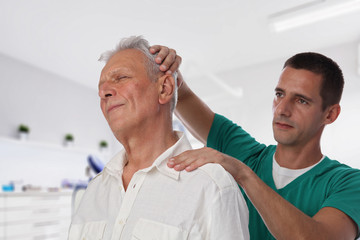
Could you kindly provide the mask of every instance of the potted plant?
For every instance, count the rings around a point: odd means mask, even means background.
[[[30,129],[27,125],[21,124],[20,124],[18,128],[18,132],[19,138],[20,140],[24,140],[24,141],[28,139],[28,134],[29,136]]]
[[[108,145],[107,141],[103,140],[102,139],[99,143],[100,151],[103,151],[107,149]]]
[[[72,134],[70,133],[69,133],[65,135],[64,140],[64,145],[67,146],[73,146],[74,142],[74,138]]]

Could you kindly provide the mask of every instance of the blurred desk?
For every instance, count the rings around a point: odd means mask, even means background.
[[[39,240],[43,239],[50,240],[63,240],[67,239],[67,233],[71,219],[71,206],[72,192],[34,192],[12,193],[0,193],[0,240]]]

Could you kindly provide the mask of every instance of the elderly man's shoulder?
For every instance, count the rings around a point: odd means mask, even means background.
[[[200,167],[196,170],[188,173],[188,172],[183,171],[181,177],[184,178],[189,178],[193,179],[190,181],[202,181],[205,183],[211,184],[216,186],[219,190],[223,190],[229,188],[233,188],[237,190],[238,190],[238,186],[236,182],[230,173],[229,173],[219,164],[212,163],[208,163]]]

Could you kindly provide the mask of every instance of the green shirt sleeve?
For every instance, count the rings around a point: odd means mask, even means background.
[[[210,130],[209,135],[207,141],[207,146],[234,157],[247,164],[250,160],[258,157],[259,155],[266,147],[265,145],[259,143],[239,126],[234,123],[223,116],[215,114],[214,120]]]
[[[341,167],[334,169],[337,173],[333,175],[329,180],[329,186],[328,196],[322,205],[322,207],[331,207],[336,208],[348,215],[357,224],[359,232],[360,220],[360,169],[354,169],[342,164]]]

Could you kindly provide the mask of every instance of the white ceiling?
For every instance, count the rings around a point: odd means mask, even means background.
[[[360,39],[360,12],[358,12],[280,33],[273,32],[269,26],[269,16],[311,2],[325,2],[312,0],[253,0],[249,1],[239,0],[183,0],[179,1],[165,0],[139,0],[135,1],[107,0],[103,1],[87,0],[15,0],[0,0],[0,53],[7,55],[96,89],[99,74],[104,63],[96,62],[101,53],[114,47],[120,38],[132,35],[144,35],[151,44],[162,44],[175,48],[183,58],[183,69],[190,65],[196,65],[204,71],[215,73],[291,55],[296,52],[314,50]],[[340,2],[345,0],[334,0]]]

